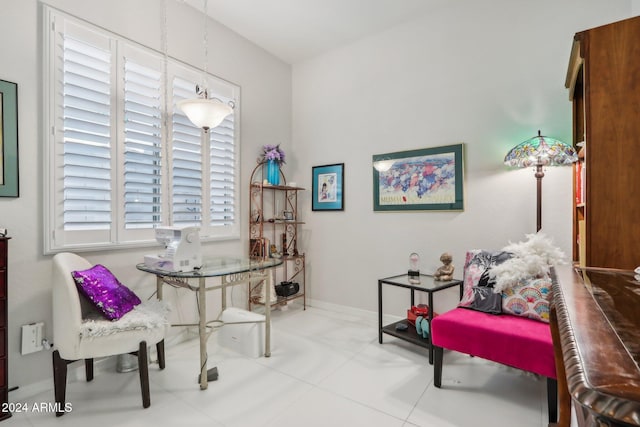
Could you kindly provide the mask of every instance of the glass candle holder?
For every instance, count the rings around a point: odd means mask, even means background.
[[[419,283],[419,274],[420,276],[419,268],[420,256],[415,252],[410,254],[409,259],[409,267],[408,271],[409,281],[413,283]]]

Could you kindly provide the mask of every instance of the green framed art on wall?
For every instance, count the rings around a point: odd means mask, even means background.
[[[383,154],[373,155],[373,203],[374,211],[399,211],[422,210],[463,211],[463,152],[464,144],[452,145]]]
[[[8,81],[0,80],[0,197],[19,197],[18,153],[18,116],[17,93],[17,84]]]

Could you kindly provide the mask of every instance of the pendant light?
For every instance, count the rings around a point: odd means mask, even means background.
[[[233,110],[231,106],[226,104],[217,98],[209,98],[208,94],[207,83],[208,47],[208,33],[207,29],[208,11],[208,5],[207,0],[203,0],[204,34],[204,62],[203,85],[196,85],[195,91],[198,98],[182,100],[176,104],[185,114],[190,121],[195,125],[203,129],[206,134],[211,129],[217,127]]]

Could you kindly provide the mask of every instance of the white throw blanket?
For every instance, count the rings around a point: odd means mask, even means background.
[[[87,339],[114,334],[122,331],[152,329],[169,324],[168,319],[168,315],[170,311],[170,306],[164,301],[152,299],[143,302],[137,306],[118,320],[112,321],[108,320],[97,311],[83,320],[80,332],[81,337]]]

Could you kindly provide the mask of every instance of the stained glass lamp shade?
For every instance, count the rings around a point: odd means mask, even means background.
[[[522,168],[534,166],[536,169],[535,176],[537,180],[537,231],[541,230],[541,182],[544,175],[543,166],[553,166],[570,165],[579,159],[573,147],[559,140],[541,135],[539,130],[538,135],[519,144],[510,150],[504,158],[504,163],[509,166]]]
[[[540,165],[545,166],[570,165],[578,159],[576,152],[573,147],[559,140],[541,135],[539,130],[538,135],[519,144],[510,150],[505,157],[504,161],[506,165],[521,168]]]

